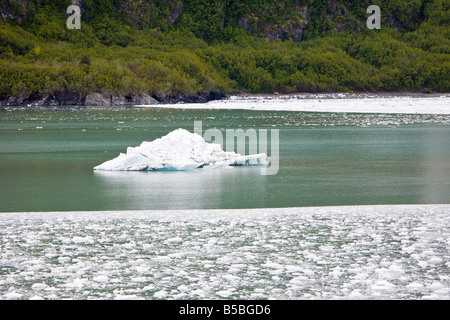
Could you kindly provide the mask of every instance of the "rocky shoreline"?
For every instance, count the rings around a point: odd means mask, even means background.
[[[307,100],[314,99],[321,100],[334,99],[338,100],[343,99],[351,99],[392,98],[429,98],[450,97],[449,93],[395,92],[377,92],[327,93],[289,93],[285,94],[273,93],[256,94],[242,93],[235,93],[230,96],[220,92],[212,91],[205,93],[171,95],[159,95],[137,94],[121,95],[106,93],[78,94],[68,93],[61,93],[50,95],[43,97],[24,97],[20,98],[12,97],[0,101],[0,110],[19,109],[45,109],[49,108],[54,109],[66,109],[70,107],[76,108],[83,107],[109,108],[132,107],[130,106],[148,105],[161,106],[169,104],[197,103],[201,104],[216,100],[232,99],[247,100],[263,99],[268,100]]]
[[[50,107],[73,106],[111,107],[129,106],[136,105],[146,105],[171,104],[183,102],[186,103],[205,103],[214,100],[220,100],[226,98],[226,94],[215,91],[203,92],[195,94],[185,94],[173,95],[157,94],[153,96],[146,94],[129,94],[125,95],[106,93],[93,93],[87,94],[64,92],[59,92],[42,96],[29,96],[25,95],[20,97],[10,97],[0,101],[0,107]]]

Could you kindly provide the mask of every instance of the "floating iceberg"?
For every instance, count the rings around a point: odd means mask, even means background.
[[[143,142],[139,147],[128,147],[126,154],[122,153],[116,158],[105,162],[98,166],[94,167],[94,170],[117,171],[150,171],[154,170],[183,171],[206,167],[240,166],[253,165],[268,165],[266,154],[242,155],[232,152],[223,151],[219,144],[207,143],[202,136],[183,129],[177,129],[164,136],[150,142]]]

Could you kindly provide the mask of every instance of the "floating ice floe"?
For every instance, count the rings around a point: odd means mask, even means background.
[[[0,300],[104,299],[108,300],[173,299],[301,299],[305,300],[378,299],[407,299],[448,300],[450,296],[448,264],[450,260],[450,205],[371,205],[367,206],[191,210],[95,211],[75,212],[0,212],[0,229],[2,233],[2,245],[0,257]],[[75,237],[93,240],[73,243]]]
[[[341,93],[339,94],[314,94],[274,96],[267,95],[261,96],[233,96],[225,100],[214,100],[204,104],[193,103],[177,104],[160,104],[157,108],[194,109],[220,109],[274,111],[319,112],[330,112],[392,114],[450,114],[450,98],[448,95],[420,97],[415,96],[397,95],[346,94]],[[154,108],[154,105],[138,106]]]
[[[116,158],[105,162],[98,166],[94,167],[94,170],[117,171],[149,171],[156,170],[183,171],[206,167],[261,165],[266,166],[268,165],[266,154],[242,155],[232,152],[227,152],[223,150],[219,144],[214,144],[206,142],[202,136],[188,131],[184,129],[177,129],[164,136],[150,142],[143,142],[139,147],[128,147],[126,154],[122,153]]]

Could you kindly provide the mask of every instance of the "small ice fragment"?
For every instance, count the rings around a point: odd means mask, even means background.
[[[22,298],[22,294],[17,293],[13,291],[14,292],[10,292],[4,295],[5,298],[9,300],[13,300]]]
[[[155,286],[152,284],[150,284],[146,286],[141,290],[146,291],[150,291],[155,289]]]
[[[299,284],[300,286],[305,284],[306,281],[307,283],[310,279],[304,276],[298,276],[296,277],[295,277],[289,281],[290,284],[298,286]]]
[[[323,245],[324,246],[320,246],[320,250],[323,252],[329,252],[333,251],[334,247],[333,246],[329,246]]]
[[[76,236],[72,238],[72,242],[79,244],[82,243],[92,243],[94,242],[93,238],[88,236],[89,237],[84,237]]]
[[[183,239],[179,237],[176,237],[168,239],[167,238],[166,243],[182,243],[183,241]]]
[[[134,295],[129,295],[117,294],[114,298],[114,300],[135,300],[139,299],[138,296]]]
[[[49,286],[43,283],[36,283],[32,285],[31,288],[36,291],[39,290],[43,290],[47,288]]]
[[[362,298],[365,296],[357,289],[353,290],[349,295],[348,298],[351,299],[355,299],[357,300]]]
[[[425,287],[421,284],[416,282],[415,282],[408,284],[406,287],[410,290],[420,290],[424,288]]]
[[[167,296],[167,291],[163,290],[161,290],[159,291],[154,293],[154,297],[156,298],[160,298],[161,299]]]
[[[219,290],[216,294],[221,297],[226,298],[232,295],[233,293],[232,291],[228,290],[222,290],[220,292]]]
[[[440,258],[436,257],[433,257],[427,261],[428,264],[433,265],[437,265],[442,263],[444,261]]]
[[[107,283],[109,279],[107,276],[101,275],[99,276],[97,276],[93,277],[93,281],[101,283]]]

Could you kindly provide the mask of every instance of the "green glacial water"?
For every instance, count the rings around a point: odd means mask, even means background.
[[[316,113],[271,111],[144,109],[96,110],[83,108],[64,111],[1,111],[0,117],[0,299],[332,299],[449,299],[450,115],[411,115]],[[216,128],[223,132],[229,129],[279,129],[279,169],[276,175],[261,175],[260,167],[233,167],[171,172],[98,172],[92,168],[145,141],[152,141],[180,127],[194,132],[194,121],[202,121],[203,130]]]
[[[0,111],[0,212],[171,209],[222,209],[391,204],[445,204],[450,202],[450,115],[399,115],[220,110],[141,109],[128,108],[113,110],[83,109],[64,111]],[[133,147],[160,137],[177,128],[183,128],[193,132],[194,122],[202,120],[204,131],[210,128],[227,129],[279,129],[279,172],[274,176],[262,176],[258,167],[239,167],[179,172],[93,172],[93,167],[126,151],[127,147]]]

